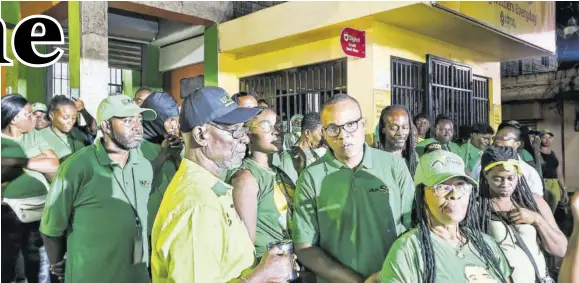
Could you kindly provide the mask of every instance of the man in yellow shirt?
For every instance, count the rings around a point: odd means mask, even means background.
[[[254,266],[254,247],[246,228],[234,208],[231,187],[219,179],[220,172],[240,166],[245,153],[246,146],[249,141],[244,123],[259,113],[261,108],[240,108],[227,94],[223,89],[216,87],[204,87],[196,91],[184,100],[179,119],[185,145],[184,158],[166,191],[152,229],[152,282],[214,283],[229,282],[247,283],[266,282],[286,282],[292,269],[289,256],[276,247],[263,255],[260,265]]]

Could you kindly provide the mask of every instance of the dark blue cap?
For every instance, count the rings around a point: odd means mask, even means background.
[[[182,132],[189,132],[195,127],[211,122],[229,125],[241,123],[245,123],[261,112],[261,108],[242,108],[230,98],[224,89],[217,87],[209,86],[198,89],[190,95],[185,98],[183,102],[179,118],[180,126]]]

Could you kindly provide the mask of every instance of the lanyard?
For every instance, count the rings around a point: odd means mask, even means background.
[[[123,186],[123,183],[119,181],[119,180],[116,174],[115,174],[113,165],[110,165],[111,173],[119,186],[123,194],[127,200],[133,211],[135,216],[137,233],[140,237],[141,231],[141,222],[137,211],[138,207],[137,206],[137,201],[136,190],[134,187],[134,207],[130,199]],[[133,172],[132,171],[134,177],[134,170]],[[133,184],[134,186],[134,181]]]

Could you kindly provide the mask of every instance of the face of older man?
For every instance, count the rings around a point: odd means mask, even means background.
[[[248,130],[242,123],[231,125],[225,125],[210,123],[206,128],[207,139],[206,144],[203,148],[204,153],[207,158],[215,162],[217,166],[222,170],[229,170],[240,166],[245,155],[247,146],[249,139],[247,135]]]

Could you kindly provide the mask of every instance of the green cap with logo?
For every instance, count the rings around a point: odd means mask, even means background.
[[[545,130],[539,131],[539,136],[550,135],[552,137],[554,137],[554,134],[550,131],[547,129],[543,129]]]
[[[142,114],[143,120],[147,121],[151,121],[156,119],[156,113],[154,110],[146,108],[141,108],[129,97],[125,95],[112,95],[103,100],[99,105],[97,112],[97,123],[99,124],[103,121],[109,120],[114,117],[122,118],[134,116],[138,114]]]
[[[461,157],[449,151],[440,150],[436,150],[425,154],[421,157],[415,173],[414,180],[415,185],[422,184],[429,186],[433,186],[444,182],[455,177],[462,177],[475,186],[479,184],[475,180],[466,174],[465,169],[465,165]]]
[[[41,103],[35,103],[31,105],[32,107],[32,111],[33,113],[37,111],[45,112],[46,114],[47,110],[47,106],[45,104]]]

